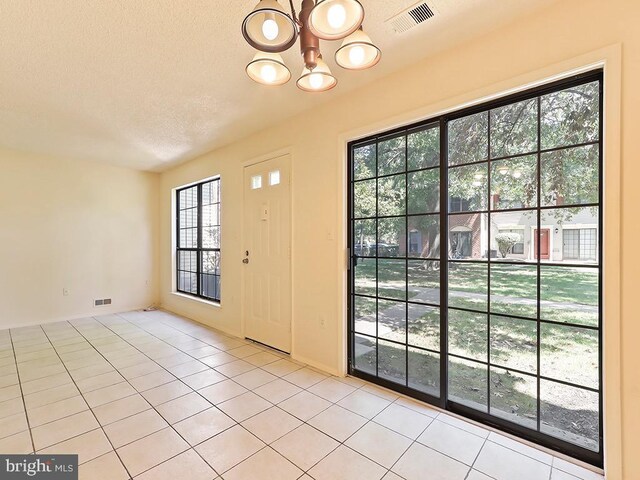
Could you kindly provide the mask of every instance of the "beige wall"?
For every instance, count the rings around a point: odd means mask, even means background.
[[[527,84],[601,60],[606,63],[606,120],[607,204],[606,265],[605,372],[607,392],[605,413],[608,478],[640,479],[640,376],[638,372],[640,331],[636,302],[640,259],[635,253],[640,227],[637,208],[640,203],[640,144],[637,140],[640,118],[640,3],[636,0],[614,0],[604,3],[593,0],[562,0],[540,13],[445,52],[330,103],[302,117],[295,118],[164,173],[161,180],[161,300],[164,307],[233,333],[241,334],[241,274],[242,164],[284,149],[293,155],[293,355],[332,372],[344,372],[344,198],[345,140],[421,118]],[[171,243],[171,188],[217,174],[222,175],[222,264],[222,307],[213,307],[172,294]],[[617,233],[618,220],[623,224],[621,239]],[[625,473],[621,473],[623,453]]]
[[[157,272],[159,211],[157,206],[159,175],[92,163],[51,158],[0,150],[0,328],[4,328],[113,312],[146,306],[158,300]],[[95,298],[113,298],[111,307],[92,307]],[[62,296],[65,288],[69,291],[69,296]]]

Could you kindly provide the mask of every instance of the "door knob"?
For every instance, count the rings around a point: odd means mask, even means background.
[[[246,258],[242,260],[242,263],[247,264],[249,263],[249,259],[247,258]]]

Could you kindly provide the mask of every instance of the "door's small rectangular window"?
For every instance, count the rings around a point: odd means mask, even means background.
[[[280,172],[281,171],[277,170],[269,173],[269,184],[270,186],[274,186],[280,184]]]
[[[259,189],[262,188],[262,176],[260,175],[256,175],[251,178],[251,188],[255,190],[255,189]]]

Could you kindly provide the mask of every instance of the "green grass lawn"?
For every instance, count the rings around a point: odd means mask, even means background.
[[[597,304],[598,300],[598,269],[546,266],[541,267],[540,285],[541,319],[592,326],[598,326]],[[537,267],[533,265],[495,265],[491,265],[491,313],[517,315],[535,319],[537,315],[536,299],[537,295]],[[377,296],[402,300],[415,298],[417,294],[416,288],[439,289],[440,273],[424,268],[429,262],[421,260],[409,260],[408,272],[404,260],[379,260],[377,276]],[[488,264],[453,263],[449,271],[450,306],[487,312],[488,296]],[[376,297],[376,259],[361,259],[356,269],[355,292]],[[560,308],[547,302],[563,303],[566,308]],[[408,274],[408,284],[405,278]]]
[[[449,309],[449,353],[505,367],[488,370],[488,366],[450,357],[450,395],[458,401],[479,409],[486,408],[489,394],[491,401],[491,413],[528,426],[535,426],[537,411],[537,384],[535,378],[515,373],[511,368],[536,375],[537,368],[537,267],[533,265],[491,265],[491,316],[487,315],[488,295],[488,265],[456,263],[449,271],[450,306],[473,309],[476,313]],[[560,325],[540,324],[540,373],[548,377],[594,388],[598,387],[598,331]],[[543,266],[541,270],[541,318],[550,320],[597,326],[598,275],[596,269]],[[375,335],[375,318],[383,338],[404,342],[408,334],[410,345],[439,350],[439,309],[426,307],[416,315],[410,312],[408,325],[402,320],[405,309],[394,302],[376,303],[376,299],[356,299],[356,331],[360,321],[374,330],[366,333]],[[586,446],[593,446],[598,434],[597,405],[586,392],[554,384],[555,397],[542,393],[543,423]],[[378,374],[382,377],[433,394],[438,392],[439,356],[379,340],[377,358]],[[401,300],[407,297],[421,300],[423,291],[439,288],[440,272],[425,268],[424,260],[411,260],[407,272],[404,259],[379,261],[377,275],[378,296]],[[356,293],[376,296],[376,263],[374,259],[361,260],[356,269]],[[376,373],[375,341],[357,357],[357,368]],[[499,314],[519,315],[532,320],[508,318]],[[396,315],[385,314],[395,311]]]
[[[449,399],[482,411],[487,411],[490,397],[490,413],[535,430],[537,422],[537,383],[535,377],[523,375],[506,369],[492,367],[452,357],[449,362]],[[374,375],[378,374],[381,378],[425,392],[439,397],[440,360],[438,355],[409,348],[405,349],[388,342],[379,341],[377,346],[371,339],[360,337],[356,339],[356,368]],[[599,431],[597,394],[543,381],[541,404],[541,422],[546,432],[589,448],[597,449]]]

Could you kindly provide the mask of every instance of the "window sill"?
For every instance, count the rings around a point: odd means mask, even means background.
[[[210,306],[221,308],[221,303],[219,302],[211,301],[200,298],[174,291],[175,292],[170,292],[173,294],[172,295],[200,303]]]

